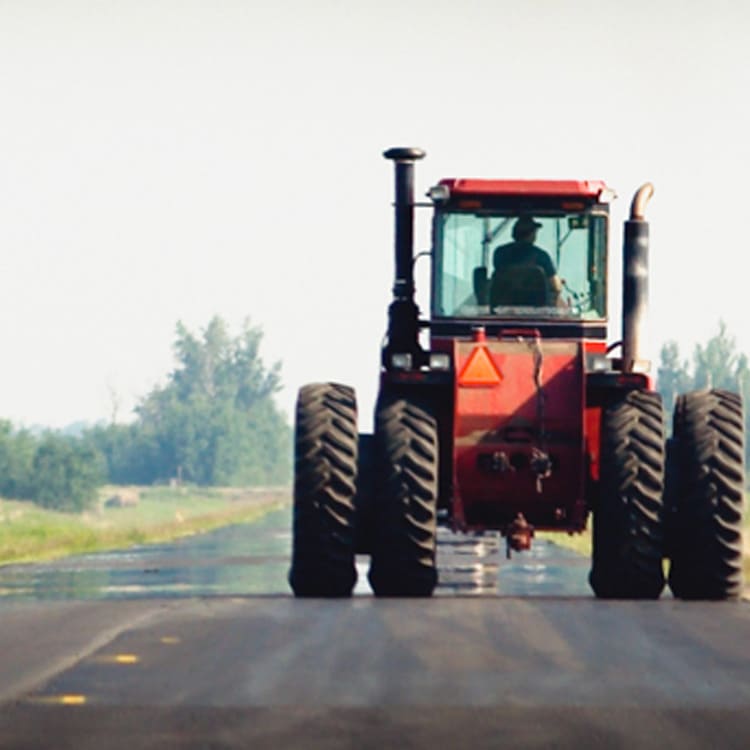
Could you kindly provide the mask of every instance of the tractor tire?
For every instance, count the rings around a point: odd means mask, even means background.
[[[679,396],[675,406],[673,429],[675,448],[674,511],[672,550],[669,578],[670,588],[676,597],[692,600],[714,600],[735,599],[741,595],[743,584],[743,557],[742,522],[744,499],[744,422],[742,398],[738,395],[724,390],[702,390]]]
[[[289,582],[295,595],[299,597],[346,597],[351,595],[357,576],[354,561],[355,531],[355,516],[354,499],[356,490],[358,442],[355,392],[347,386],[331,383],[306,385],[300,389],[296,406],[294,503],[293,508],[293,548]]]
[[[600,481],[599,493],[594,511],[592,565],[589,582],[598,598],[655,599],[660,596],[665,584],[662,563],[664,552],[664,516],[665,448],[662,400],[658,392],[632,391],[616,402],[603,409],[601,428]]]
[[[375,532],[369,577],[370,584],[376,596],[411,597],[431,597],[437,582],[436,557],[436,519],[438,484],[438,430],[436,420],[429,410],[407,399],[389,395],[380,397],[376,413],[375,442],[375,495],[374,514]]]

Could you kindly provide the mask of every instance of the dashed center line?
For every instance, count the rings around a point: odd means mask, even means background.
[[[87,700],[86,696],[81,694],[63,694],[61,695],[33,696],[28,699],[31,703],[51,704],[55,705],[78,706],[86,704]]]
[[[140,657],[135,654],[114,654],[108,655],[98,655],[94,657],[94,661],[101,663],[110,663],[126,665],[136,664],[140,662]]]

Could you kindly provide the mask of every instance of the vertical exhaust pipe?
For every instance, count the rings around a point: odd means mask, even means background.
[[[388,342],[387,351],[414,352],[418,349],[418,310],[414,300],[413,254],[414,214],[414,162],[425,157],[425,152],[419,148],[395,147],[382,153],[385,158],[395,162],[395,277],[393,289],[393,300],[389,308]]]
[[[624,372],[632,372],[635,363],[641,358],[641,335],[648,306],[649,260],[649,225],[645,218],[645,209],[655,190],[651,183],[644,183],[635,194],[631,204],[630,217],[624,224],[623,265],[623,308],[622,355]]]

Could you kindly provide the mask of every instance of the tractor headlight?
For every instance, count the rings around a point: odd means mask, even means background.
[[[391,364],[392,368],[400,370],[408,370],[412,369],[412,353],[393,353],[391,356]]]
[[[602,354],[587,354],[586,358],[587,372],[607,372],[612,370],[612,361],[606,356]]]
[[[429,367],[433,370],[446,371],[450,370],[451,363],[449,354],[444,353],[431,353],[429,356]]]

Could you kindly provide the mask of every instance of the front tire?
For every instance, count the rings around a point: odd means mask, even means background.
[[[350,597],[356,581],[356,569],[354,563],[355,532],[354,527],[355,512],[354,503],[357,475],[357,411],[354,391],[350,387],[332,383],[304,385],[298,394],[295,433],[295,472],[293,522],[293,548],[289,582],[297,597]]]
[[[369,580],[376,596],[401,596],[424,597],[431,596],[437,583],[436,556],[436,516],[438,485],[438,424],[430,410],[405,398],[386,395],[380,397],[376,414],[375,449],[376,462],[375,521],[375,535]]]
[[[694,600],[710,600],[733,599],[739,597],[743,589],[742,562],[743,553],[742,522],[744,499],[744,423],[742,399],[739,395],[724,390],[703,390],[679,396],[675,405],[674,420],[675,459],[674,534],[669,584],[674,595],[680,598]]]
[[[589,582],[598,598],[657,599],[665,586],[662,561],[664,551],[664,516],[663,507],[665,452],[662,402],[659,393],[633,391],[603,410],[601,423],[600,492],[594,511],[592,565]]]

